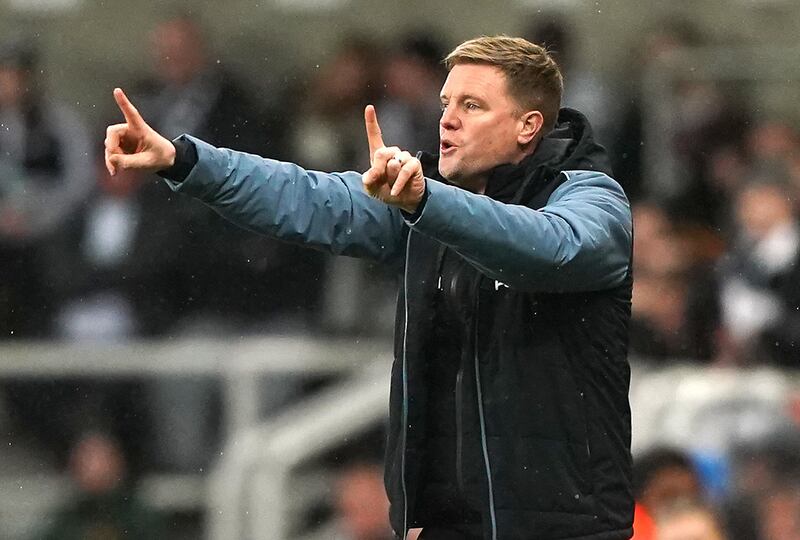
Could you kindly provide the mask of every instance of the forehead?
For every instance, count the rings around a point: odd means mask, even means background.
[[[465,63],[453,66],[448,75],[441,92],[442,97],[453,99],[463,95],[488,99],[508,96],[506,76],[498,67],[490,65]]]

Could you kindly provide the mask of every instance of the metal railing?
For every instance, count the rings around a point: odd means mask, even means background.
[[[386,340],[331,338],[316,339],[306,336],[273,336],[254,338],[225,340],[139,341],[124,343],[91,343],[11,342],[0,344],[0,379],[9,380],[72,378],[102,379],[213,376],[221,380],[223,412],[221,430],[229,443],[220,463],[229,471],[227,451],[233,456],[241,455],[237,448],[248,432],[264,420],[259,416],[263,376],[290,374],[311,377],[367,373],[374,373],[369,366],[375,364],[386,372],[391,344]],[[0,483],[11,488],[0,494],[0,538],[20,538],[27,535],[25,515],[32,519],[70,496],[71,486],[58,471],[48,470],[25,475],[0,468]],[[163,475],[154,474],[144,476],[139,487],[140,493],[149,504],[163,510],[194,510],[204,512],[210,507],[217,507],[223,498],[220,494],[238,490],[239,484],[226,488],[216,481],[209,484],[204,474]]]
[[[304,401],[272,421],[238,434],[230,440],[210,483],[209,538],[214,540],[233,539],[286,539],[292,537],[292,519],[303,502],[293,499],[292,474],[303,464],[386,421],[388,414],[389,386],[389,362],[387,358],[349,380],[330,389],[320,396]]]
[[[114,344],[92,343],[34,343],[16,342],[0,345],[0,375],[1,379],[89,377],[103,378],[213,375],[223,380],[224,427],[227,435],[258,423],[259,375],[301,374],[310,376],[343,373],[360,368],[391,349],[387,340],[333,339],[316,339],[306,336],[276,336],[228,340],[140,341]]]

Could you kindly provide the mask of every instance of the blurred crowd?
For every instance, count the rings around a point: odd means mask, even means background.
[[[90,341],[317,332],[380,334],[391,328],[395,277],[360,261],[337,259],[238,229],[195,201],[174,194],[155,176],[124,172],[110,178],[101,160],[105,125],[90,126],[46,86],[35,41],[19,36],[0,45],[0,339]],[[660,366],[680,361],[707,365],[796,367],[800,356],[800,266],[800,125],[796,117],[759,114],[752,93],[731,91],[712,80],[675,78],[670,88],[674,108],[662,153],[672,159],[670,184],[649,181],[647,164],[649,113],[641,82],[648,69],[687,61],[697,47],[715,45],[687,21],[668,21],[652,30],[631,55],[628,78],[612,81],[579,62],[568,21],[541,16],[523,34],[553,50],[565,74],[564,104],[587,114],[634,206],[635,266],[631,357]],[[441,60],[452,45],[424,32],[411,33],[389,44],[354,35],[343,39],[329,61],[267,100],[218,64],[196,19],[178,15],[157,25],[151,33],[152,77],[120,82],[151,126],[169,138],[187,132],[218,145],[294,162],[315,170],[365,170],[368,159],[363,123],[363,105],[375,102],[385,140],[412,151],[438,152],[439,89],[446,76]],[[54,462],[71,469],[79,479],[95,458],[135,472],[145,469],[194,470],[207,464],[215,438],[212,381],[156,382],[16,381],[0,388],[13,430],[24,431],[54,453]],[[708,497],[689,457],[671,450],[642,457],[638,469],[637,539],[652,527],[660,538],[796,540],[800,537],[800,450],[763,446],[737,457],[726,496]],[[379,469],[366,464],[346,472],[339,487],[379,493],[374,481]],[[194,416],[195,431],[176,441],[169,412]],[[117,499],[117,482],[87,492],[102,492],[108,508],[131,504]],[[337,499],[343,513],[357,513],[359,506],[344,494]],[[87,503],[64,520],[95,508]],[[150,449],[143,441],[172,441]]]

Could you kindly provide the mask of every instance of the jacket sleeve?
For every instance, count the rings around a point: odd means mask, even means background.
[[[368,258],[381,262],[394,263],[402,261],[404,250],[403,234],[404,222],[398,210],[368,196],[362,189],[361,174],[355,172],[327,173],[306,170],[297,165],[213,146],[187,135],[181,136],[194,144],[197,151],[197,163],[182,182],[166,181],[172,190],[196,197],[229,220],[247,229],[283,240],[303,244],[336,254]]]
[[[620,284],[628,272],[631,258],[632,226],[630,207],[622,188],[605,174],[592,171],[568,171],[567,180],[553,192],[545,206],[538,210],[518,205],[506,204],[428,179],[428,198],[422,210],[410,225],[414,230],[427,235],[453,248],[484,274],[513,288],[543,292],[572,292],[607,289]]]

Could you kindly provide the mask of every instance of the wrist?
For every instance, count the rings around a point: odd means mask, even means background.
[[[165,169],[173,167],[176,161],[176,157],[177,153],[175,145],[171,141],[167,141],[168,144],[166,148],[167,153],[166,154],[166,166],[162,167]]]
[[[409,203],[402,205],[400,205],[400,208],[405,212],[409,214],[413,214],[416,213],[417,209],[419,206],[420,201],[419,200],[413,203]]]
[[[418,200],[412,204],[401,206],[400,208],[403,213],[406,220],[412,223],[418,219],[423,211],[428,198],[429,192],[427,188],[427,181],[423,185],[423,190]]]

